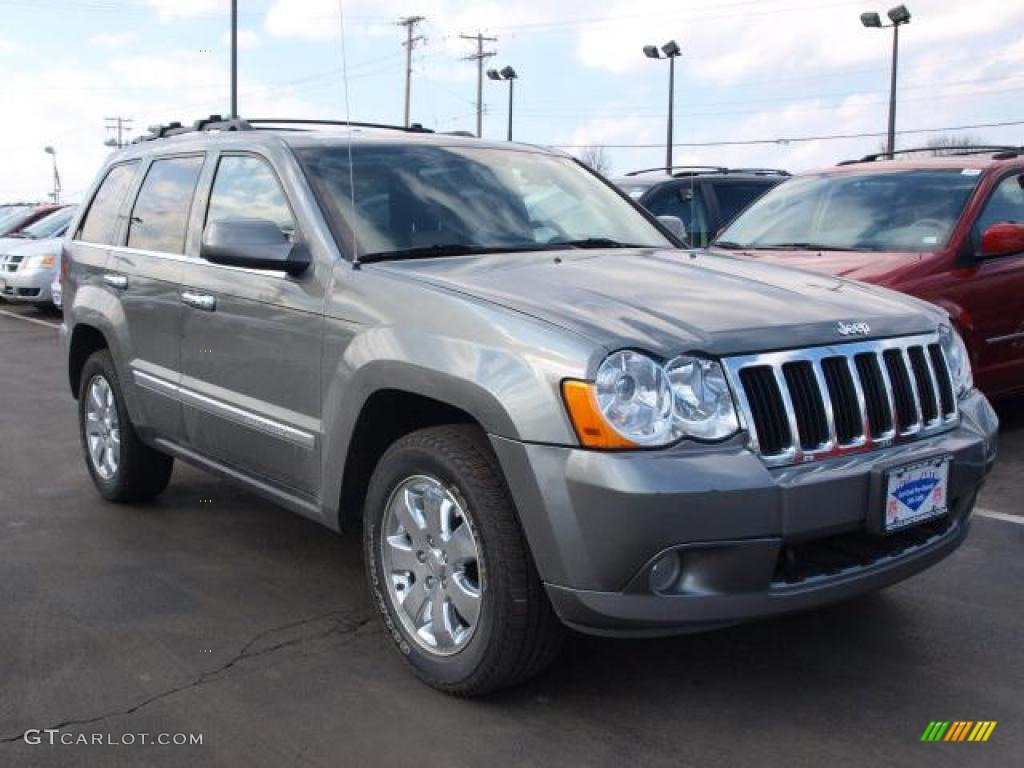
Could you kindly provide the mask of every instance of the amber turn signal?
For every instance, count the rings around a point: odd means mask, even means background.
[[[600,411],[597,401],[594,385],[584,381],[567,380],[562,383],[563,396],[573,425],[581,444],[587,448],[618,449],[636,448],[636,444],[620,436],[606,421]]]

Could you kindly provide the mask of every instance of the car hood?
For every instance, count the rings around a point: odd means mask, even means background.
[[[666,356],[695,350],[721,355],[828,344],[848,340],[837,331],[839,322],[867,322],[872,337],[890,336],[934,330],[942,311],[908,296],[805,270],[789,269],[741,257],[703,251],[644,249],[610,249],[537,252],[388,262],[374,266],[528,314],[590,338],[609,348],[636,347]]]
[[[10,254],[27,256],[50,253],[60,254],[62,246],[62,238],[31,239],[16,239],[8,238],[0,240],[0,254]]]
[[[770,263],[810,270],[878,284],[889,284],[903,272],[911,270],[923,260],[924,254],[907,252],[876,252],[797,250],[761,250],[751,249],[731,250],[723,252],[761,260]]]

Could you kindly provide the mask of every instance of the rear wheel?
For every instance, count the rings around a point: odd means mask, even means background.
[[[416,675],[439,690],[462,695],[477,695],[515,684],[537,674],[557,656],[563,631],[550,606],[531,559],[498,463],[483,435],[475,428],[460,425],[425,429],[403,437],[389,448],[373,473],[364,514],[364,542],[370,584],[376,604],[397,647]]]
[[[115,367],[108,351],[100,350],[91,355],[84,365],[80,381],[79,398],[80,437],[87,467],[95,485],[103,497],[113,502],[137,502],[152,499],[167,487],[173,467],[173,458],[145,445],[138,437],[126,409]]]

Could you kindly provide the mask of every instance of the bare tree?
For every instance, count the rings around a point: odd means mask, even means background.
[[[578,154],[578,159],[584,164],[593,170],[603,175],[608,175],[611,171],[611,161],[604,147],[599,145],[590,145],[582,148]]]
[[[927,146],[932,156],[943,156],[955,154],[967,147],[987,145],[985,140],[977,136],[969,134],[955,135],[949,134],[930,137],[927,141]]]

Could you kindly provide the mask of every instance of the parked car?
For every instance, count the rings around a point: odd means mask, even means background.
[[[371,599],[398,651],[417,675],[440,690],[474,695],[525,680],[555,659],[564,625],[600,635],[642,636],[699,630],[838,601],[898,582],[941,560],[964,541],[979,488],[996,455],[997,418],[972,381],[967,356],[944,311],[923,301],[853,282],[680,247],[669,231],[577,161],[554,150],[405,129],[275,130],[262,123],[212,121],[165,129],[111,155],[67,234],[63,332],[70,390],[77,399],[84,460],[99,494],[115,503],[150,500],[167,486],[176,457],[223,476],[335,530],[362,532]]]
[[[790,176],[786,171],[770,169],[733,169],[711,166],[674,166],[670,175],[663,168],[635,171],[612,181],[635,200],[657,216],[672,216],[681,220],[686,230],[688,242],[695,247],[706,247],[718,232],[754,200]]]
[[[0,240],[0,297],[13,302],[59,305],[52,294],[52,285],[59,275],[63,237],[76,210],[72,205],[57,210],[18,231],[18,237]]]
[[[0,213],[0,247],[6,245],[3,240],[17,235],[19,231],[40,219],[58,210],[62,206],[47,204],[41,205],[17,204],[5,207]]]
[[[986,149],[942,157],[887,159],[878,154],[822,172],[803,174],[758,200],[721,235],[715,246],[764,260],[848,277],[899,290],[937,304],[947,311],[966,342],[979,386],[990,397],[1024,393],[1024,152],[1013,148]]]

